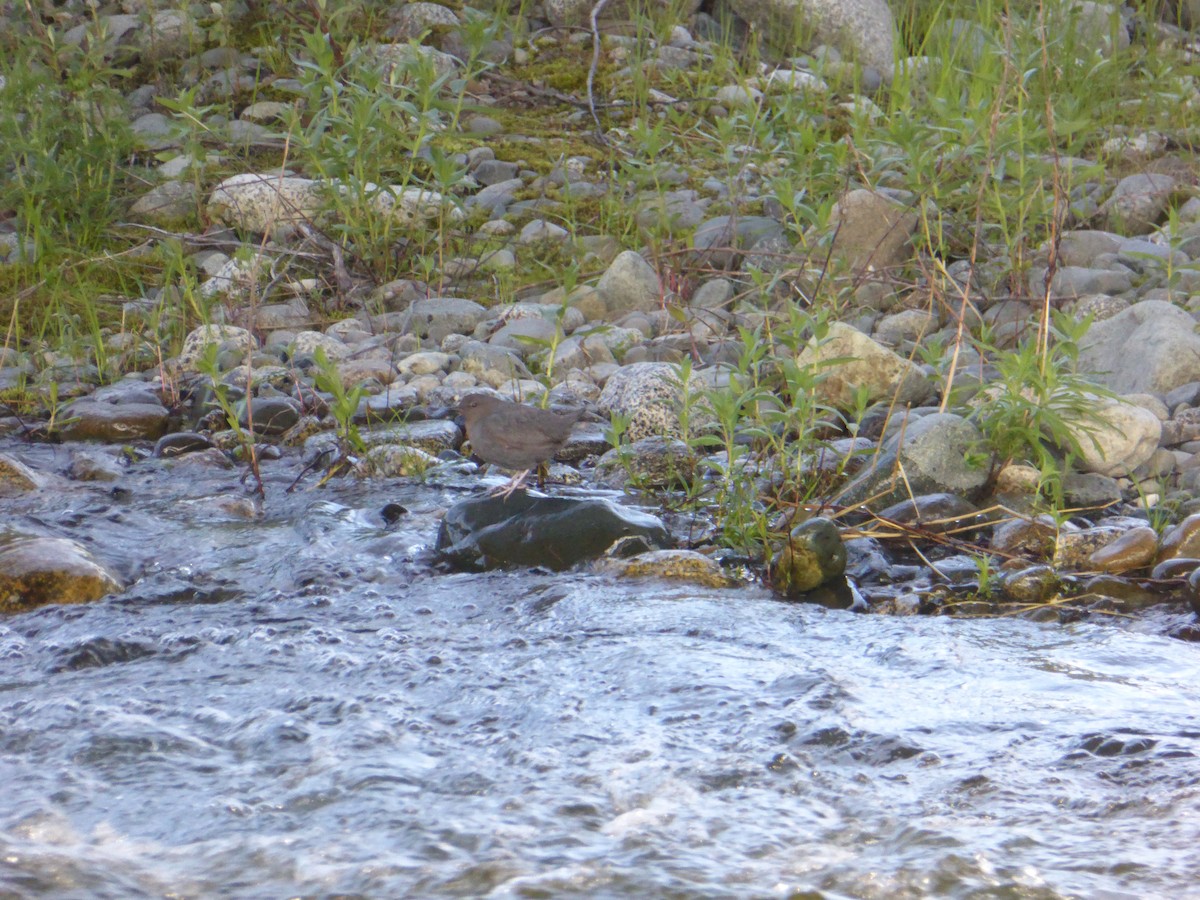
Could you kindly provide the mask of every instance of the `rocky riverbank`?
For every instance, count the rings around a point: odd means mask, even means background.
[[[111,230],[146,289],[91,299],[99,311],[73,344],[34,337],[20,308],[0,354],[4,492],[49,490],[56,477],[119,483],[132,468],[189,455],[195,465],[248,467],[246,504],[262,502],[263,470],[298,454],[311,465],[298,488],[342,478],[443,480],[471,470],[455,405],[468,391],[585,410],[550,472],[550,501],[526,496],[517,512],[474,500],[445,514],[439,566],[567,566],[604,556],[606,573],[692,578],[714,586],[761,578],[791,596],[859,609],[900,613],[1021,614],[1062,619],[1171,607],[1174,634],[1194,638],[1189,612],[1200,604],[1200,349],[1200,207],[1191,131],[1123,130],[1092,144],[1092,156],[987,157],[996,183],[1019,178],[1053,214],[1039,241],[1014,254],[999,223],[966,221],[949,196],[919,190],[865,146],[854,176],[840,157],[833,192],[817,197],[793,177],[804,139],[853,148],[852,123],[882,117],[889,90],[923,90],[940,61],[913,57],[889,71],[869,30],[834,30],[725,81],[684,77],[744,60],[757,33],[755,10],[704,5],[662,31],[640,30],[618,9],[593,32],[585,15],[552,3],[524,15],[415,3],[375,11],[370,38],[343,43],[320,18],[284,52],[260,38],[269,3],[176,11],[135,3],[87,14],[64,8],[12,27],[41,40],[55,28],[80,55],[195,88],[172,95],[154,80],[122,85],[106,115],[123,118],[140,186]],[[121,580],[62,530],[12,522],[0,560],[0,609],[91,598],[121,590]],[[1134,47],[1179,46],[1187,31],[1094,2],[1073,4],[1091,65]],[[6,217],[7,268],[26,277],[46,250],[19,208]],[[65,474],[26,465],[17,439],[61,441],[79,449]],[[989,54],[1004,49],[986,22],[952,24]],[[659,79],[640,107],[622,98],[619,85],[648,73]],[[658,517],[586,493],[611,490],[661,505]],[[939,149],[938,166],[972,164],[963,141]],[[1169,83],[1187,109],[1200,103],[1194,82]],[[871,6],[891,42],[890,11]],[[10,74],[4,92],[29,87]]]

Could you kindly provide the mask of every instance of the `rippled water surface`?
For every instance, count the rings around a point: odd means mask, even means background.
[[[148,469],[121,487],[68,485],[0,506],[0,523],[82,539],[133,582],[127,593],[87,607],[50,607],[0,621],[0,896],[7,897],[753,897],[1185,897],[1200,893],[1200,658],[1197,648],[1128,624],[1064,626],[1009,620],[894,619],[779,602],[755,589],[714,591],[661,583],[619,583],[587,574],[430,575],[419,557],[434,535],[433,513],[459,495],[447,488],[391,484],[282,493],[295,471],[281,463],[261,518],[245,519],[222,502],[239,494],[235,476]],[[42,448],[33,463],[53,470],[65,451]],[[410,511],[392,526],[378,512],[389,501]]]

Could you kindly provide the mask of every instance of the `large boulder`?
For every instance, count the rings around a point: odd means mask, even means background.
[[[761,30],[763,34],[774,36],[774,43],[790,48],[796,38],[810,37],[813,44],[824,43],[834,46],[845,56],[876,69],[886,78],[890,79],[894,65],[894,20],[886,0],[729,0],[734,12]]]
[[[1078,362],[1079,370],[1116,393],[1165,393],[1193,381],[1200,381],[1200,337],[1195,333],[1196,321],[1189,313],[1165,301],[1145,300],[1110,318],[1093,323],[1081,341]]]

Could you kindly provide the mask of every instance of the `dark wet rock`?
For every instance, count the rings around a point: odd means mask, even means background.
[[[1194,514],[1188,516],[1183,520],[1164,534],[1158,556],[1160,562],[1176,558],[1200,558],[1200,514]]]
[[[136,440],[156,440],[164,434],[168,425],[169,413],[159,402],[111,403],[86,398],[72,402],[63,410],[57,433],[64,441],[82,441],[86,440],[116,442]]]
[[[994,527],[989,546],[992,550],[1004,555],[1014,555],[1031,556],[1035,558],[1048,558],[1053,552],[1059,527],[1050,515],[1043,515],[1035,518],[1017,518],[1000,522]]]
[[[556,455],[556,459],[575,466],[591,457],[599,457],[612,449],[601,425],[586,422],[578,424]]]
[[[1081,596],[1096,596],[1111,602],[1117,611],[1131,612],[1164,602],[1164,595],[1126,578],[1122,578],[1109,574],[1088,578],[1081,586]]]
[[[1097,382],[1118,393],[1147,393],[1162,394],[1200,379],[1200,335],[1195,334],[1196,318],[1183,310],[1165,301],[1147,300],[1133,305],[1127,310],[1109,319],[1093,323],[1081,341],[1078,363],[1080,371],[1092,373]]]
[[[803,522],[792,529],[787,539],[771,559],[771,583],[775,589],[786,596],[795,598],[843,576],[846,568],[847,553],[836,525],[831,521],[822,517],[814,517]]]
[[[194,432],[176,432],[159,438],[154,447],[153,456],[163,458],[169,458],[202,451],[213,448],[214,444],[208,437]]]
[[[667,549],[643,553],[629,558],[607,559],[597,565],[597,570],[626,578],[655,578],[677,581],[685,581],[716,588],[731,586],[735,582],[714,560],[695,551],[678,549]]]
[[[279,436],[293,427],[299,422],[301,413],[299,405],[290,399],[278,397],[267,397],[257,399],[248,404],[240,404],[239,415],[239,424],[244,428],[249,428],[253,422],[253,429],[257,434],[268,437]]]
[[[920,404],[933,396],[934,388],[920,366],[888,349],[857,329],[843,323],[835,322],[830,325],[824,338],[811,340],[797,357],[797,365],[821,373],[816,388],[817,396],[824,402],[844,411],[856,406],[859,389],[865,389],[868,402],[893,401],[902,406]]]
[[[1087,566],[1090,569],[1115,574],[1147,567],[1153,563],[1158,549],[1158,538],[1155,530],[1147,526],[1132,528],[1090,555]]]
[[[597,481],[604,486],[620,489],[627,485],[641,489],[671,488],[685,484],[693,477],[697,463],[696,455],[684,441],[659,436],[650,436],[608,451],[596,462]]]
[[[900,502],[913,494],[951,493],[972,501],[978,499],[987,481],[987,466],[968,466],[967,455],[982,446],[982,435],[974,424],[953,413],[940,413],[927,416],[909,424],[901,433],[889,439],[879,454],[867,464],[866,470],[847,486],[840,498],[841,503],[852,504],[871,499],[874,505],[884,506]]]
[[[49,669],[54,673],[104,667],[111,665],[125,663],[156,655],[158,651],[149,643],[100,637],[94,637],[84,641],[74,647],[60,653],[58,661]]]
[[[958,495],[950,493],[936,493],[903,500],[884,509],[877,514],[885,520],[918,526],[923,529],[935,532],[951,530],[958,531],[973,523],[969,520],[979,511],[976,506]]]
[[[603,500],[537,496],[522,491],[508,497],[486,497],[469,499],[456,504],[448,510],[440,526],[436,546],[439,556],[452,567],[471,570],[507,566],[537,566],[560,570],[603,555],[618,539],[640,534],[653,546],[664,548],[670,544],[667,530],[656,517]]]
[[[1062,585],[1057,571],[1049,565],[1034,565],[1006,574],[1001,580],[1000,586],[1004,596],[1013,601],[1023,603],[1044,603],[1056,594]]]
[[[14,457],[6,454],[0,454],[0,496],[9,496],[33,490],[37,490],[45,485],[47,479]]]
[[[123,588],[117,577],[93,559],[85,548],[74,541],[62,538],[11,534],[0,534],[0,612],[15,612],[51,603],[68,604],[91,602]]]

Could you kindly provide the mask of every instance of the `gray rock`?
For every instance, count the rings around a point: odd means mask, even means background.
[[[692,243],[697,261],[703,265],[726,270],[735,270],[741,263],[742,251],[752,246],[764,237],[782,235],[784,231],[782,224],[773,218],[762,216],[731,216],[725,215],[709,219],[699,226],[693,236]]]
[[[1123,235],[1145,234],[1151,231],[1165,212],[1172,197],[1179,188],[1179,182],[1173,176],[1151,173],[1136,173],[1120,180],[1107,201],[1101,206],[1100,217],[1107,227]]]
[[[516,193],[524,187],[524,181],[519,178],[512,178],[491,184],[483,188],[475,194],[467,198],[465,204],[467,208],[481,207],[487,210],[494,217],[503,215],[509,205],[513,202]]]
[[[791,40],[795,35],[810,36],[812,45],[823,43],[834,46],[846,57],[876,69],[890,80],[894,64],[894,23],[892,13],[885,0],[730,0],[730,6],[737,14],[769,36],[774,36],[784,49],[792,49]]]
[[[472,300],[450,297],[434,297],[413,302],[408,309],[402,330],[439,343],[450,334],[470,335],[488,315],[486,308]]]
[[[879,454],[868,462],[865,471],[850,483],[839,498],[840,503],[852,504],[870,500],[873,508],[883,508],[917,495],[950,492],[972,501],[978,499],[987,481],[988,467],[967,465],[967,453],[977,453],[983,445],[983,436],[974,424],[953,413],[938,413],[910,422],[907,427],[886,442]]]
[[[438,4],[418,1],[404,4],[395,11],[393,23],[387,30],[387,36],[404,42],[421,40],[428,32],[438,26],[458,26],[458,18],[452,10]]]
[[[213,191],[206,206],[209,219],[246,231],[258,233],[286,233],[302,223],[312,221],[324,207],[323,192],[320,183],[315,180],[267,172],[239,174],[223,180]]]
[[[168,224],[186,216],[195,211],[197,193],[195,184],[190,182],[168,181],[153,188],[136,200],[130,209],[130,214],[150,223],[161,224]]]
[[[911,241],[920,224],[918,212],[879,192],[865,189],[857,189],[849,192],[833,207],[828,228],[835,230],[831,258],[856,273],[872,270],[880,271],[897,267],[906,262],[911,257]]]
[[[1106,320],[1094,322],[1080,343],[1078,367],[1099,383],[1118,393],[1165,393],[1190,382],[1200,380],[1200,337],[1195,332],[1196,320],[1188,313],[1164,301],[1143,301]]]
[[[1058,298],[1076,298],[1094,294],[1117,295],[1129,290],[1133,287],[1133,275],[1129,270],[1121,268],[1088,268],[1073,266],[1064,266],[1056,269],[1050,284],[1051,296]],[[1030,271],[1030,282],[1031,290],[1036,297],[1041,293],[1044,282],[1044,269]]]
[[[1162,424],[1158,417],[1148,409],[1122,400],[1103,400],[1096,397],[1095,420],[1069,423],[1067,428],[1079,445],[1082,454],[1077,464],[1083,471],[1112,476],[1126,476],[1148,460],[1157,450],[1162,433]]]
[[[508,181],[521,181],[517,177],[519,168],[516,163],[492,159],[482,161],[470,172],[476,181],[485,186],[491,186]]]
[[[471,570],[509,566],[540,566],[561,571],[586,560],[598,558],[618,540],[638,536],[651,546],[663,548],[669,545],[669,536],[663,524],[655,517],[604,500],[533,496],[524,491],[506,498],[486,497],[463,501],[448,509],[439,529],[436,550],[444,561],[456,568]]]
[[[662,288],[657,272],[638,252],[626,250],[619,254],[600,278],[596,287],[603,296],[609,312],[617,314],[631,310],[647,310],[657,308],[662,302]]]
[[[472,340],[466,342],[458,351],[461,358],[460,370],[473,376],[481,382],[494,388],[498,387],[513,379],[525,379],[533,377],[518,355],[509,350],[478,341]]]

